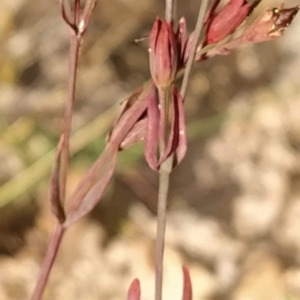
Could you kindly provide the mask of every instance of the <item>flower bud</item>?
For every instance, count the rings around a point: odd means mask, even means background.
[[[149,55],[150,57],[150,70],[152,79],[154,83],[157,87],[165,87],[171,84],[174,80],[176,75],[177,69],[177,63],[178,59],[176,38],[170,24],[157,18],[152,28],[150,35]]]
[[[242,23],[252,10],[252,6],[244,0],[230,0],[219,12],[215,13],[212,11],[210,16],[207,17],[207,30],[206,34],[207,40],[207,44],[217,43],[234,32],[241,23]]]

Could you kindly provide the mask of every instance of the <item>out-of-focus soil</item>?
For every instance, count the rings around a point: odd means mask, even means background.
[[[191,80],[186,104],[187,122],[192,133],[187,157],[174,171],[171,184],[165,264],[164,299],[181,299],[182,279],[181,264],[187,265],[191,272],[195,300],[300,300],[300,103],[299,98],[300,42],[299,15],[282,39],[241,49],[228,56],[214,58],[198,65]],[[68,33],[61,19],[58,1],[1,0],[0,17],[0,189],[35,163],[55,146],[61,131],[68,69]],[[105,197],[89,216],[77,224],[68,232],[59,253],[44,299],[85,300],[124,300],[130,283],[137,276],[141,281],[143,300],[153,299],[154,273],[155,219],[157,174],[149,170],[143,159],[136,157],[137,162],[132,166],[120,168]],[[147,36],[156,15],[163,12],[163,1],[99,0],[82,52],[77,92],[74,131],[84,127],[123,99],[134,89],[148,79],[147,41],[135,43],[134,39]],[[23,300],[28,298],[34,287],[43,256],[55,224],[47,202],[48,171],[29,188],[15,187],[21,190],[5,205],[0,207],[0,300]],[[96,140],[73,156],[70,174],[70,190],[101,151]],[[187,17],[189,29],[194,25],[199,1],[178,1],[178,14]],[[277,4],[272,1],[263,1],[259,9]],[[123,153],[123,160],[133,159]],[[287,7],[298,2],[287,1]]]

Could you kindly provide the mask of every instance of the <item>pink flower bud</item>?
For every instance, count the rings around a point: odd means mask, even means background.
[[[176,37],[169,23],[165,21],[162,21],[158,18],[157,18],[152,28],[150,35],[150,43],[149,47],[150,59],[150,68],[152,79],[155,85],[159,87],[165,87],[171,84],[174,80],[176,75],[177,69],[177,60],[178,62],[177,54],[177,48]]]
[[[242,23],[252,10],[252,6],[244,0],[230,0],[219,12],[215,13],[212,10],[207,18],[207,30],[206,34],[207,40],[207,44],[217,43],[218,42],[233,33],[241,23]]]

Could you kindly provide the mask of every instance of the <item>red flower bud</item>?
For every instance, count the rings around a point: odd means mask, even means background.
[[[170,24],[157,18],[152,28],[150,35],[150,43],[149,47],[150,59],[150,69],[152,78],[155,85],[161,87],[165,87],[169,85],[174,81],[177,70],[177,63],[178,59],[176,38]]]
[[[207,18],[207,30],[206,34],[207,40],[206,39],[207,44],[217,43],[218,42],[234,32],[241,23],[242,23],[252,10],[252,6],[244,0],[230,0],[219,12],[215,13],[212,10]]]

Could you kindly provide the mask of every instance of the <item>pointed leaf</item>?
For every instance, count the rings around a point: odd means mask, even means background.
[[[184,157],[186,153],[187,149],[187,141],[185,121],[183,102],[183,100],[180,95],[175,85],[172,85],[172,103],[173,113],[172,120],[171,129],[165,153],[159,162],[159,165],[166,159],[171,155],[174,155],[174,159],[173,166],[174,167],[180,163]]]
[[[64,224],[65,227],[69,227],[79,220],[91,211],[101,199],[111,179],[115,169],[116,163],[117,153],[115,153],[114,157],[108,161],[97,182],[89,191],[83,199],[78,207],[68,215],[65,223]]]
[[[84,177],[79,183],[71,195],[68,201],[69,205],[67,212],[67,219],[77,211],[81,205],[84,199],[87,195],[92,187],[94,186],[97,181],[101,180],[101,177],[107,176],[107,170],[114,170],[114,166],[115,162],[114,161],[118,151],[118,146],[108,145],[96,161],[92,166]]]
[[[182,269],[183,271],[183,293],[182,300],[192,300],[192,285],[189,271],[187,267],[185,266],[184,265]]]
[[[150,84],[145,84],[142,91],[138,95],[133,104],[125,111],[121,115],[114,127],[109,137],[107,146],[103,152],[89,170],[85,176],[80,182],[70,197],[68,201],[70,204],[68,211],[68,215],[73,214],[74,211],[76,211],[91,188],[96,182],[99,176],[100,171],[103,175],[103,170],[104,170],[108,161],[112,161],[116,155],[119,149],[122,142],[138,120],[142,116],[145,111],[147,107],[148,100],[149,94],[149,90]]]
[[[185,56],[189,54],[186,54],[187,38],[187,28],[186,21],[184,17],[183,17],[179,20],[179,24],[176,35],[177,39],[177,43],[180,51],[178,57],[178,67],[179,69],[185,66]]]
[[[128,149],[129,148],[135,144],[139,142],[144,140],[146,135],[148,119],[146,116],[145,118],[144,118],[137,122],[121,143],[120,148],[122,150]]]
[[[127,300],[140,300],[141,291],[140,290],[140,283],[138,279],[134,279],[129,288],[128,293]]]
[[[88,26],[90,21],[91,15],[94,9],[96,4],[96,0],[86,0],[86,1],[83,12],[81,18],[78,28],[81,34],[84,34]]]
[[[187,149],[187,139],[186,130],[185,115],[184,111],[183,100],[180,94],[174,85],[172,89],[173,94],[175,111],[177,111],[178,117],[178,140],[176,150],[176,156],[177,162],[176,160],[176,165],[180,163],[184,157],[186,153]]]
[[[112,130],[109,136],[107,143],[110,144],[112,143],[120,145],[129,132],[147,109],[148,102],[148,98],[152,96],[150,94],[153,83],[148,83],[130,96],[127,102],[125,107],[117,121],[114,125]]]

